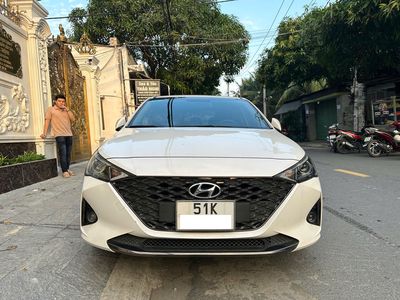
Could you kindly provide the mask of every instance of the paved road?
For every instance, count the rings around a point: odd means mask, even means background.
[[[98,250],[84,243],[79,236],[79,200],[84,164],[74,166],[77,176],[67,179],[59,177],[5,194],[0,195],[0,299],[238,299],[400,299],[400,234],[398,230],[400,206],[399,177],[400,155],[371,159],[365,154],[342,155],[330,153],[325,149],[308,148],[308,152],[316,164],[321,180],[325,196],[322,239],[312,247],[297,252],[260,257],[196,258],[147,258],[123,256]],[[359,173],[350,175],[347,171]]]

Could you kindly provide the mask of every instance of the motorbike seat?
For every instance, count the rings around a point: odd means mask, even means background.
[[[392,130],[381,130],[379,131],[387,133],[393,136],[395,135],[394,130],[396,129]]]

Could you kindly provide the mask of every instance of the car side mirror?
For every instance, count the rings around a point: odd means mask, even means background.
[[[126,123],[126,118],[124,117],[122,117],[118,119],[115,125],[115,131],[119,131],[124,127]]]
[[[272,118],[271,121],[272,126],[279,131],[283,131],[282,130],[281,124],[279,120],[275,118]]]

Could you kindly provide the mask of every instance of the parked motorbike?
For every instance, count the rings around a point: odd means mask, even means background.
[[[374,132],[367,146],[367,150],[368,154],[372,157],[378,157],[384,154],[388,154],[392,152],[400,152],[400,121],[396,121],[391,124],[389,130],[381,130],[379,129]]]
[[[353,131],[349,130],[340,130],[340,133],[337,138],[336,145],[337,150],[339,153],[346,154],[352,152],[359,152],[366,149],[368,144],[371,139],[371,135],[375,132],[375,128],[368,126],[364,126],[360,132]]]
[[[328,127],[328,134],[326,138],[327,143],[329,144],[330,150],[330,151],[337,152],[336,144],[336,140],[340,130],[338,126],[338,123],[337,123]]]

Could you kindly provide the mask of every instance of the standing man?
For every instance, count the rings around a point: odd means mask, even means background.
[[[45,115],[45,121],[43,131],[43,133],[39,136],[44,139],[47,134],[49,125],[51,125],[51,134],[55,137],[58,151],[61,168],[63,173],[63,177],[67,178],[74,175],[72,171],[69,169],[71,156],[72,144],[72,129],[71,124],[75,119],[74,115],[72,111],[66,107],[66,99],[64,95],[56,95],[54,99],[54,105],[51,107],[49,107]]]

